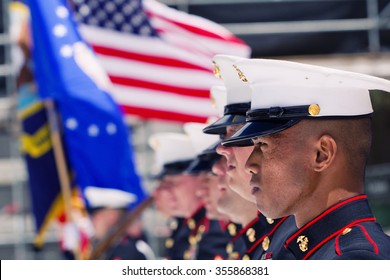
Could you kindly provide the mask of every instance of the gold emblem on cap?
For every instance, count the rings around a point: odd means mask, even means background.
[[[241,81],[246,82],[248,82],[247,78],[245,76],[241,70],[235,65],[233,65],[233,66],[237,72],[239,77]]]
[[[346,228],[343,230],[342,235],[345,235],[349,233],[352,229],[348,227],[349,228]]]
[[[213,72],[216,78],[217,77],[218,79],[222,79],[222,78],[219,67],[218,66],[215,61],[212,61],[213,67]]]
[[[253,228],[249,228],[246,232],[246,234],[248,238],[248,239],[250,242],[254,242],[256,240],[255,235],[256,233],[254,229]]]
[[[320,112],[320,108],[318,104],[311,104],[308,109],[308,111],[310,115],[315,116],[319,114]]]
[[[211,94],[210,97],[211,104],[213,108],[217,108],[217,103],[215,99]]]
[[[235,236],[237,232],[237,229],[235,224],[230,223],[228,226],[228,231],[231,236]]]
[[[274,222],[274,220],[270,218],[266,218],[266,219],[269,224],[273,224]]]
[[[262,243],[262,247],[265,251],[268,250],[270,244],[270,240],[268,236],[266,236],[263,241]]]
[[[193,230],[195,228],[196,224],[194,220],[195,219],[189,219],[187,222],[187,224],[189,228],[189,229]]]
[[[166,239],[165,243],[165,247],[169,249],[173,247],[174,243],[174,240],[171,238],[167,238],[169,239]]]
[[[247,254],[243,256],[242,259],[243,260],[250,260],[249,254],[248,256]]]
[[[308,250],[308,245],[309,241],[308,237],[307,237],[303,235],[302,235],[297,238],[297,243],[299,243],[299,247],[302,252],[304,252]]]

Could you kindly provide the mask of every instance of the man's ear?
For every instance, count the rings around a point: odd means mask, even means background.
[[[337,151],[337,144],[333,137],[329,135],[322,135],[318,140],[316,144],[316,157],[314,165],[314,169],[316,172],[320,172],[326,169],[330,166],[334,159]]]

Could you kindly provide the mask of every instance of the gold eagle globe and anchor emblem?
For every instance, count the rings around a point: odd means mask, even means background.
[[[214,76],[218,78],[218,79],[222,79],[222,78],[219,67],[218,66],[215,61],[212,61],[213,67],[213,72]]]
[[[307,251],[308,249],[308,245],[309,241],[308,237],[307,237],[303,235],[302,235],[297,238],[297,242],[299,245],[300,250],[303,252]]]
[[[235,65],[233,65],[233,66],[236,71],[238,75],[240,80],[245,83],[249,82],[248,81],[248,80],[245,76],[243,72]]]

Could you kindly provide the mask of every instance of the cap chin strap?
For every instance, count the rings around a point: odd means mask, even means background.
[[[302,106],[279,107],[272,107],[265,109],[261,109],[249,110],[246,114],[246,122],[250,122],[262,120],[277,119],[282,119],[301,118],[305,117],[310,116],[309,109],[310,105],[300,105]]]

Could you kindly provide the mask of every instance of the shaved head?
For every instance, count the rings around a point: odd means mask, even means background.
[[[370,117],[360,117],[362,118],[340,119],[326,119],[304,120],[301,122],[308,128],[303,131],[307,132],[302,134],[302,137],[308,137],[309,134],[313,135],[314,134],[320,136],[325,134],[331,136],[336,142],[340,151],[344,154],[348,162],[348,166],[346,166],[350,172],[356,176],[360,176],[363,178],[367,161],[369,156],[372,138],[372,121]]]

